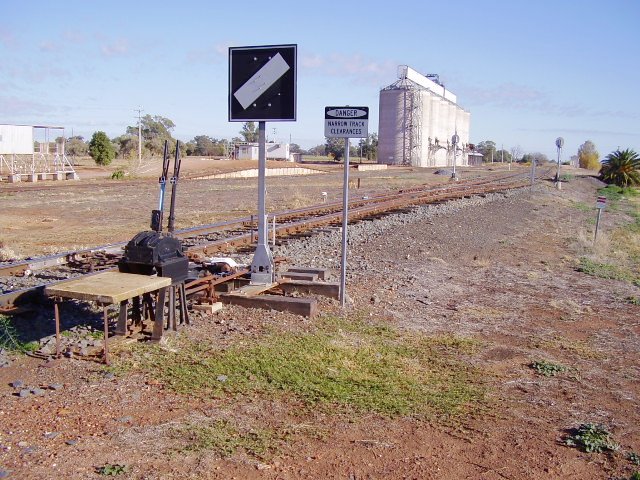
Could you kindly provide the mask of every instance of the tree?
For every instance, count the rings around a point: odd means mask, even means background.
[[[522,155],[522,150],[520,146],[518,145],[519,146],[515,146],[510,149],[511,159],[512,162],[519,162],[520,159]]]
[[[88,145],[84,140],[82,136],[74,136],[66,140],[65,146],[65,152],[70,155],[75,156],[82,156],[87,155],[88,149]]]
[[[148,114],[141,118],[141,130],[143,142],[143,146],[153,155],[162,155],[164,147],[164,140],[168,141],[173,151],[175,150],[175,140],[172,136],[171,131],[175,126],[174,122],[167,118],[157,115],[153,117]],[[133,137],[138,137],[138,126],[127,126],[126,134]]]
[[[309,155],[316,156],[322,156],[326,155],[325,148],[327,147],[323,144],[312,147],[307,151]]]
[[[245,122],[242,127],[242,129],[239,133],[243,136],[245,142],[251,142],[249,143],[257,142],[259,133],[257,128],[255,122]]]
[[[359,140],[359,145],[358,145],[362,152],[362,156],[367,158],[367,160],[373,160],[377,159],[378,143],[378,137],[377,133],[370,133],[367,138],[363,138]]]
[[[532,153],[528,153],[523,156],[520,161],[522,163],[531,163],[534,161],[538,164],[549,162],[549,161],[548,157],[544,154],[539,152],[534,152]]]
[[[611,153],[603,160],[600,175],[601,179],[607,183],[612,183],[621,187],[640,185],[640,157],[634,150],[627,149],[622,151],[618,150]]]
[[[341,138],[331,138],[327,137],[325,145],[325,154],[333,156],[334,160],[339,161],[341,160],[344,154],[345,141]]]
[[[290,153],[303,153],[303,151],[299,145],[295,143],[291,143],[289,149]]]
[[[90,155],[98,165],[106,166],[110,164],[115,157],[115,150],[111,142],[104,131],[98,131],[93,134],[91,141],[89,143],[89,153]]]
[[[593,142],[589,140],[587,140],[579,147],[578,152],[578,158],[579,166],[586,169],[593,170],[598,170],[601,166],[599,160],[599,155]]]
[[[138,138],[137,134],[135,135],[122,135],[113,139],[112,142],[115,146],[116,151],[119,158],[127,158],[132,159],[137,158],[138,152]],[[144,147],[143,149],[143,155],[148,152]]]
[[[496,161],[496,145],[494,141],[486,140],[488,141],[483,141],[476,145],[476,151],[483,155],[483,162],[487,162]]]
[[[494,155],[494,161],[507,163],[511,161],[511,153],[503,149],[500,150],[496,150],[495,154]]]

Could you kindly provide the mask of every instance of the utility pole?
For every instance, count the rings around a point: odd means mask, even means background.
[[[138,166],[142,165],[141,164],[141,156],[142,148],[141,143],[142,139],[141,130],[141,113],[144,111],[140,105],[138,109],[134,109],[134,111],[138,112]]]
[[[504,163],[504,146],[502,143],[501,148],[501,163]]]

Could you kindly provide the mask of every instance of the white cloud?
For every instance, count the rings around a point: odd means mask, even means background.
[[[101,47],[101,51],[104,56],[109,57],[113,57],[125,55],[129,52],[129,42],[125,39],[121,38],[107,44],[103,44]]]
[[[378,84],[394,77],[398,64],[389,60],[382,61],[378,61],[364,57],[358,54],[351,55],[335,54],[324,56],[316,54],[305,54],[300,63],[302,68],[317,73],[332,76],[345,76],[358,77],[359,81]]]

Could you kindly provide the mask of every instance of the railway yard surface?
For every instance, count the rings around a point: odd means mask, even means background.
[[[416,207],[349,226],[348,306],[344,311],[336,300],[318,297],[320,313],[313,320],[286,313],[229,306],[214,314],[192,312],[190,325],[166,334],[161,344],[122,342],[113,347],[111,367],[75,356],[51,365],[43,359],[11,351],[0,353],[0,479],[94,479],[109,476],[126,479],[627,479],[640,469],[640,247],[638,221],[639,197],[612,193],[600,224],[599,241],[593,246],[595,200],[603,184],[579,170],[572,170],[559,191],[547,179],[525,188]],[[147,226],[158,195],[154,178],[123,181],[93,178],[65,184],[0,185],[0,245],[4,256],[43,255],[127,240]],[[255,212],[257,180],[181,180],[177,200],[177,229],[247,216]],[[341,170],[324,167],[325,173],[304,177],[267,178],[269,211],[292,209],[319,203],[325,191],[330,202],[341,199]],[[340,253],[340,231],[322,228],[315,234],[292,239],[275,247],[274,255],[285,258],[284,264],[328,269],[337,282]],[[447,178],[425,169],[402,168],[352,174],[352,181],[360,179],[360,189],[352,189],[352,198],[427,184],[448,183]],[[53,332],[53,306],[42,302],[13,317],[16,332],[34,343]],[[79,304],[63,306],[67,336],[84,332],[87,344],[99,338],[100,312]],[[464,169],[462,179],[505,173],[506,167]]]

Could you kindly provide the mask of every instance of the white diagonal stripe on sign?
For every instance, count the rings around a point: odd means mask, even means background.
[[[234,96],[245,110],[249,106],[291,68],[283,58],[279,52],[273,57],[241,87],[234,93]]]

